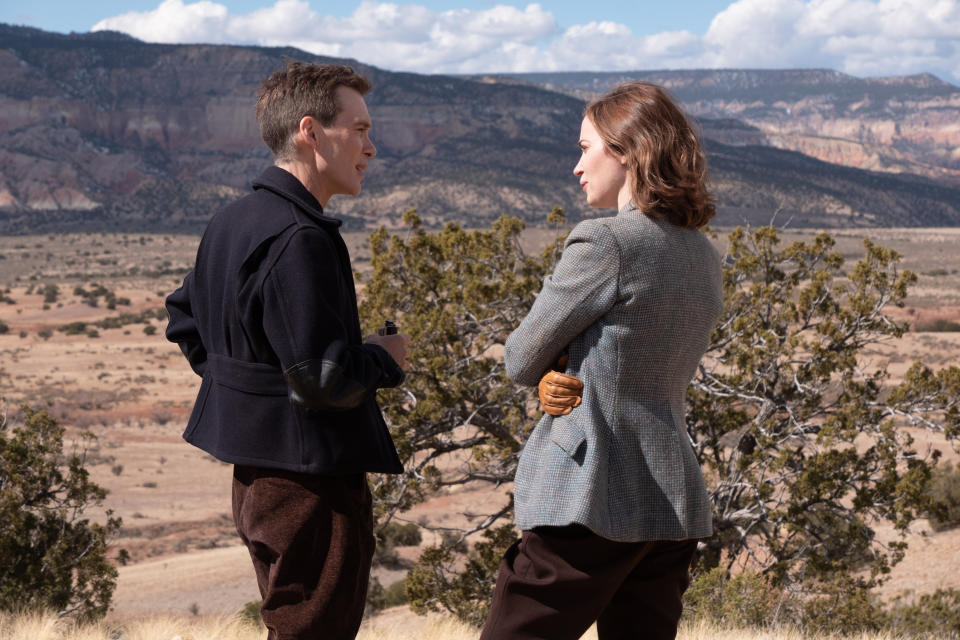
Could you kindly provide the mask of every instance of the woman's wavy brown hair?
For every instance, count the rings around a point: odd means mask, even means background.
[[[657,85],[638,81],[631,81],[619,85],[606,94],[591,101],[584,111],[611,150],[625,157],[633,179],[632,199],[639,210],[655,218],[663,218],[676,225],[691,228],[702,228],[715,214],[714,202],[706,187],[706,159],[694,127],[667,92]]]

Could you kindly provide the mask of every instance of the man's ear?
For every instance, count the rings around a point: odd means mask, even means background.
[[[304,116],[299,123],[298,132],[302,142],[315,149],[319,146],[323,136],[325,135],[317,120],[310,116]]]

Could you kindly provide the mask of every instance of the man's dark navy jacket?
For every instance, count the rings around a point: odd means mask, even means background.
[[[217,458],[230,463],[311,473],[399,472],[403,469],[375,398],[376,389],[400,384],[404,374],[384,348],[362,342],[352,270],[346,246],[339,232],[340,220],[324,216],[321,205],[293,174],[271,166],[253,184],[254,192],[221,210],[211,219],[199,246],[195,268],[166,302],[170,320],[165,336],[178,344],[203,382],[183,438]]]

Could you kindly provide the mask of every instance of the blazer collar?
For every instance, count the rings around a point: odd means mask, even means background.
[[[322,224],[338,227],[344,222],[339,219],[324,215],[322,206],[317,200],[293,174],[277,166],[271,166],[252,182],[253,190],[266,189],[296,204],[308,214]]]

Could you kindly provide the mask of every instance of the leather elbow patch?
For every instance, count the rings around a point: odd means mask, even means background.
[[[289,389],[289,399],[293,404],[311,409],[342,410],[358,406],[363,402],[368,390],[358,382],[348,377],[344,369],[338,363],[324,359],[312,359],[297,364],[284,371],[284,377]]]

